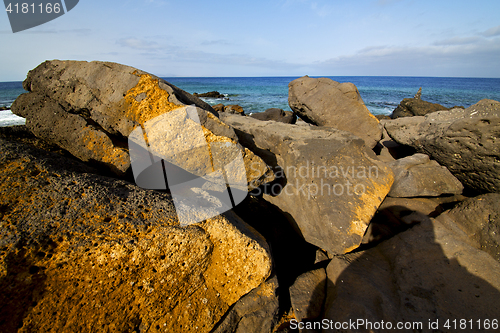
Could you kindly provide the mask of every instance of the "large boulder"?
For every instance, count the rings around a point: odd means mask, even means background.
[[[392,197],[400,197],[439,196],[445,194],[461,194],[464,186],[456,179],[446,167],[440,166],[436,161],[430,160],[429,156],[422,154],[416,154],[395,161],[388,164],[393,170],[395,179],[391,190],[388,195]]]
[[[329,280],[324,318],[335,323],[354,322],[354,326],[347,325],[342,331],[333,326],[322,332],[381,332],[404,329],[417,332],[443,332],[454,331],[455,320],[458,328],[461,323],[463,329],[473,332],[480,331],[484,328],[484,324],[492,324],[492,320],[497,320],[500,309],[500,263],[496,261],[488,254],[473,247],[458,233],[436,221],[417,213],[413,213],[405,216],[408,223],[416,223],[413,227],[368,250],[347,256],[333,258],[327,268],[327,273]],[[406,326],[397,327],[398,323]]]
[[[439,104],[426,101],[422,100],[419,98],[404,98],[392,113],[391,118],[409,117],[416,116],[424,116],[427,114],[439,111],[449,110],[450,109]]]
[[[500,137],[500,102],[485,99],[465,109],[455,109],[437,112],[422,116],[401,118],[386,122],[385,127],[390,137],[398,143],[415,148],[418,152],[426,154],[453,173],[465,187],[481,192],[500,192]]]
[[[500,194],[496,193],[489,193],[465,200],[461,202],[450,210],[440,215],[438,218],[441,222],[454,222],[463,230],[472,241],[475,247],[488,253],[500,263]]]
[[[182,90],[157,77],[134,68],[120,64],[105,62],[63,61],[54,60],[45,62],[29,72],[23,86],[29,93],[20,95],[13,104],[12,112],[26,118],[27,127],[37,136],[65,149],[82,161],[98,163],[107,167],[119,175],[123,175],[131,168],[127,138],[137,128],[146,130],[159,118],[190,105],[196,108],[198,121],[208,144],[215,142],[229,142],[237,145],[243,156],[255,163],[259,160],[237,143],[237,138],[232,128],[223,123],[216,117],[217,113],[206,103]],[[273,178],[261,161],[260,174],[247,174],[251,189]],[[188,128],[176,128],[177,133],[172,133],[171,137],[189,136]],[[172,147],[171,142],[165,141],[161,143],[164,147]],[[195,159],[197,155],[191,154],[190,158]]]
[[[0,250],[0,331],[7,332],[89,332],[93,331],[210,332],[213,327],[236,301],[266,280],[271,270],[271,260],[267,244],[262,237],[233,213],[217,216],[187,227],[180,227],[170,194],[144,190],[127,182],[93,174],[93,170],[77,161],[21,144],[0,139]]]
[[[362,140],[347,132],[325,127],[310,127],[290,125],[277,122],[263,122],[251,118],[232,115],[227,115],[222,119],[234,127],[242,143],[264,159],[274,170],[278,179],[275,183],[265,188],[261,193],[265,193],[264,198],[284,212],[289,218],[292,224],[297,226],[306,241],[328,251],[331,255],[348,252],[358,247],[371,218],[389,191],[393,181],[392,171],[384,164],[374,159],[374,153],[368,150]]]
[[[291,108],[298,116],[309,122],[319,126],[326,126],[335,128],[352,133],[363,139],[369,148],[373,148],[381,138],[382,132],[377,119],[369,111],[365,105],[355,85],[351,83],[340,83],[327,78],[312,78],[305,76],[289,83],[289,96],[288,100]]]

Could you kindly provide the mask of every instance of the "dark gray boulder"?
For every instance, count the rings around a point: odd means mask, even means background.
[[[259,120],[266,121],[274,121],[286,123],[290,124],[294,124],[296,121],[296,115],[292,112],[276,108],[272,108],[260,113],[255,113],[249,116],[251,117]]]
[[[355,85],[351,83],[340,83],[327,78],[312,78],[305,76],[289,83],[289,94],[288,101],[291,108],[298,116],[311,123],[320,126],[331,127],[352,133],[364,140],[366,144],[370,149],[374,147],[380,139],[382,134],[378,120],[369,111],[366,107]]]
[[[457,224],[468,236],[472,240],[475,247],[488,253],[499,262],[500,260],[500,194],[496,193],[489,193],[465,200],[460,203],[450,210],[440,215],[437,219],[442,222],[451,221]]]
[[[222,94],[217,91],[213,91],[205,93],[198,94],[200,93],[193,93],[193,95],[197,97],[212,98],[225,98],[225,95]]]
[[[224,115],[223,120],[234,128],[241,143],[247,147],[273,167],[277,178],[275,182],[259,189],[259,194],[264,194],[265,199],[283,211],[293,225],[297,226],[306,241],[319,247],[332,255],[351,251],[358,246],[373,215],[389,191],[393,181],[392,171],[383,163],[375,159],[375,154],[366,147],[363,141],[350,133],[331,128],[298,126],[276,122],[263,122],[252,118],[233,115]]]
[[[354,332],[389,331],[388,325],[392,325],[391,330],[395,330],[398,322],[409,323],[408,331],[426,331],[445,332],[450,330],[444,326],[447,320],[452,325],[454,319],[462,318],[473,319],[473,327],[468,331],[481,331],[477,325],[477,320],[487,318],[496,318],[500,312],[500,263],[494,260],[490,255],[471,246],[458,231],[446,227],[438,222],[418,213],[413,213],[405,216],[406,222],[414,224],[413,227],[368,250],[355,254],[333,258],[327,268],[328,281],[327,300],[324,318],[337,322],[362,321],[359,326],[345,328],[344,330],[326,329],[322,332]],[[430,322],[435,324],[437,320],[439,327],[429,327]],[[385,329],[380,327],[383,320]]]
[[[392,119],[403,117],[423,116],[427,114],[439,111],[449,110],[448,108],[436,103],[433,103],[422,100],[419,98],[404,98],[400,103],[393,112],[391,116]]]
[[[171,135],[159,145],[166,151],[175,148],[181,151],[183,147],[174,140],[180,136],[190,136],[186,132],[191,129],[199,129],[200,125],[207,143],[226,142],[235,144],[241,152],[246,166],[260,164],[260,167],[247,168],[247,180],[251,189],[273,178],[271,172],[259,158],[238,144],[234,130],[216,117],[216,112],[206,103],[199,99],[155,76],[125,65],[106,62],[65,61],[54,60],[45,62],[29,72],[23,86],[29,93],[20,95],[13,104],[12,109],[13,113],[26,118],[26,126],[37,136],[68,151],[80,160],[108,168],[120,176],[126,175],[131,164],[127,137],[137,128],[148,129],[148,135],[152,132],[151,128],[163,128],[165,122],[156,127],[154,122],[160,119],[169,119],[168,114],[174,114],[188,105],[194,109],[197,114],[199,122],[189,119],[180,126],[175,127],[175,133],[168,131]],[[197,155],[184,153],[185,161],[177,161],[176,165],[189,171],[193,170],[184,167],[193,164],[187,159],[205,161]],[[231,158],[231,154],[224,152],[227,158]]]
[[[455,178],[447,168],[439,165],[436,161],[430,160],[429,156],[422,154],[416,154],[395,161],[388,164],[392,169],[394,173],[394,183],[388,196],[395,197],[400,197],[439,196],[445,194],[461,194],[464,186]]]
[[[421,153],[427,154],[441,165],[445,166],[465,187],[480,192],[500,192],[500,137],[500,102],[485,99],[465,109],[455,109],[433,113],[423,116],[401,118],[385,122],[385,127],[390,137],[398,143],[412,147]]]

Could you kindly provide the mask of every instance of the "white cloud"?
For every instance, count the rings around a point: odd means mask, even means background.
[[[149,51],[158,50],[160,47],[158,43],[152,41],[148,41],[143,39],[133,38],[124,38],[126,39],[121,39],[117,41],[118,44],[124,47],[128,47],[129,48],[139,50],[145,50]]]
[[[362,49],[353,54],[336,57],[328,60],[315,63],[316,68],[324,73],[323,75],[353,75],[397,75],[420,76],[469,76],[500,77],[500,68],[498,64],[498,54],[500,54],[500,38],[490,40],[483,39],[475,43],[431,45],[419,47],[403,46],[375,46]]]
[[[499,26],[493,27],[487,30],[480,34],[486,37],[489,37],[500,36],[500,24]]]
[[[447,39],[434,42],[433,45],[438,45],[436,46],[444,45],[442,46],[451,45],[461,45],[472,44],[482,41],[480,40],[484,39],[478,36],[471,36],[467,37],[455,37]]]

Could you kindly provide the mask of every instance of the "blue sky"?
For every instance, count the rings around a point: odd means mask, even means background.
[[[0,13],[0,81],[23,80],[28,71],[47,59],[98,60],[118,62],[136,67],[160,76],[292,76],[313,75],[317,76],[362,75],[496,77],[500,77],[500,1],[496,0],[432,0],[359,0],[355,1],[317,0],[255,0],[251,1],[131,0],[113,1],[80,0],[79,4],[70,12],[48,23],[22,32],[12,34],[6,13]]]

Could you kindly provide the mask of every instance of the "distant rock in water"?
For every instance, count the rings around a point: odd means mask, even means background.
[[[241,142],[275,168],[276,182],[268,185],[263,198],[285,212],[289,220],[300,229],[302,235],[306,241],[321,248],[331,255],[341,254],[353,250],[359,246],[368,225],[375,212],[390,190],[393,180],[393,171],[385,164],[372,158],[373,151],[368,150],[363,140],[348,132],[328,127],[308,126],[300,126],[268,121],[264,122],[248,117],[243,117],[223,113],[224,122],[233,126]]]
[[[274,121],[286,123],[290,124],[294,124],[296,121],[296,116],[293,112],[289,111],[285,111],[281,109],[275,108],[270,108],[263,112],[259,113],[255,113],[251,115],[251,117],[259,120],[266,121]]]
[[[440,166],[435,160],[430,160],[428,155],[422,154],[416,154],[395,161],[389,164],[394,173],[395,179],[394,183],[388,195],[392,197],[424,197],[439,196],[443,194],[461,194],[464,186],[456,179],[446,167]]]
[[[370,149],[376,146],[377,142],[381,139],[382,133],[381,127],[378,120],[372,115],[365,105],[355,85],[351,83],[340,83],[327,78],[310,78],[306,76],[295,80],[289,83],[289,105],[296,114],[308,122],[315,125],[335,128],[349,132],[363,139]]]
[[[10,108],[6,107],[0,107],[0,111],[10,110]]]
[[[213,91],[205,93],[197,94],[199,93],[194,93],[193,95],[197,97],[212,98],[226,98],[226,96],[222,94],[217,91]]]

